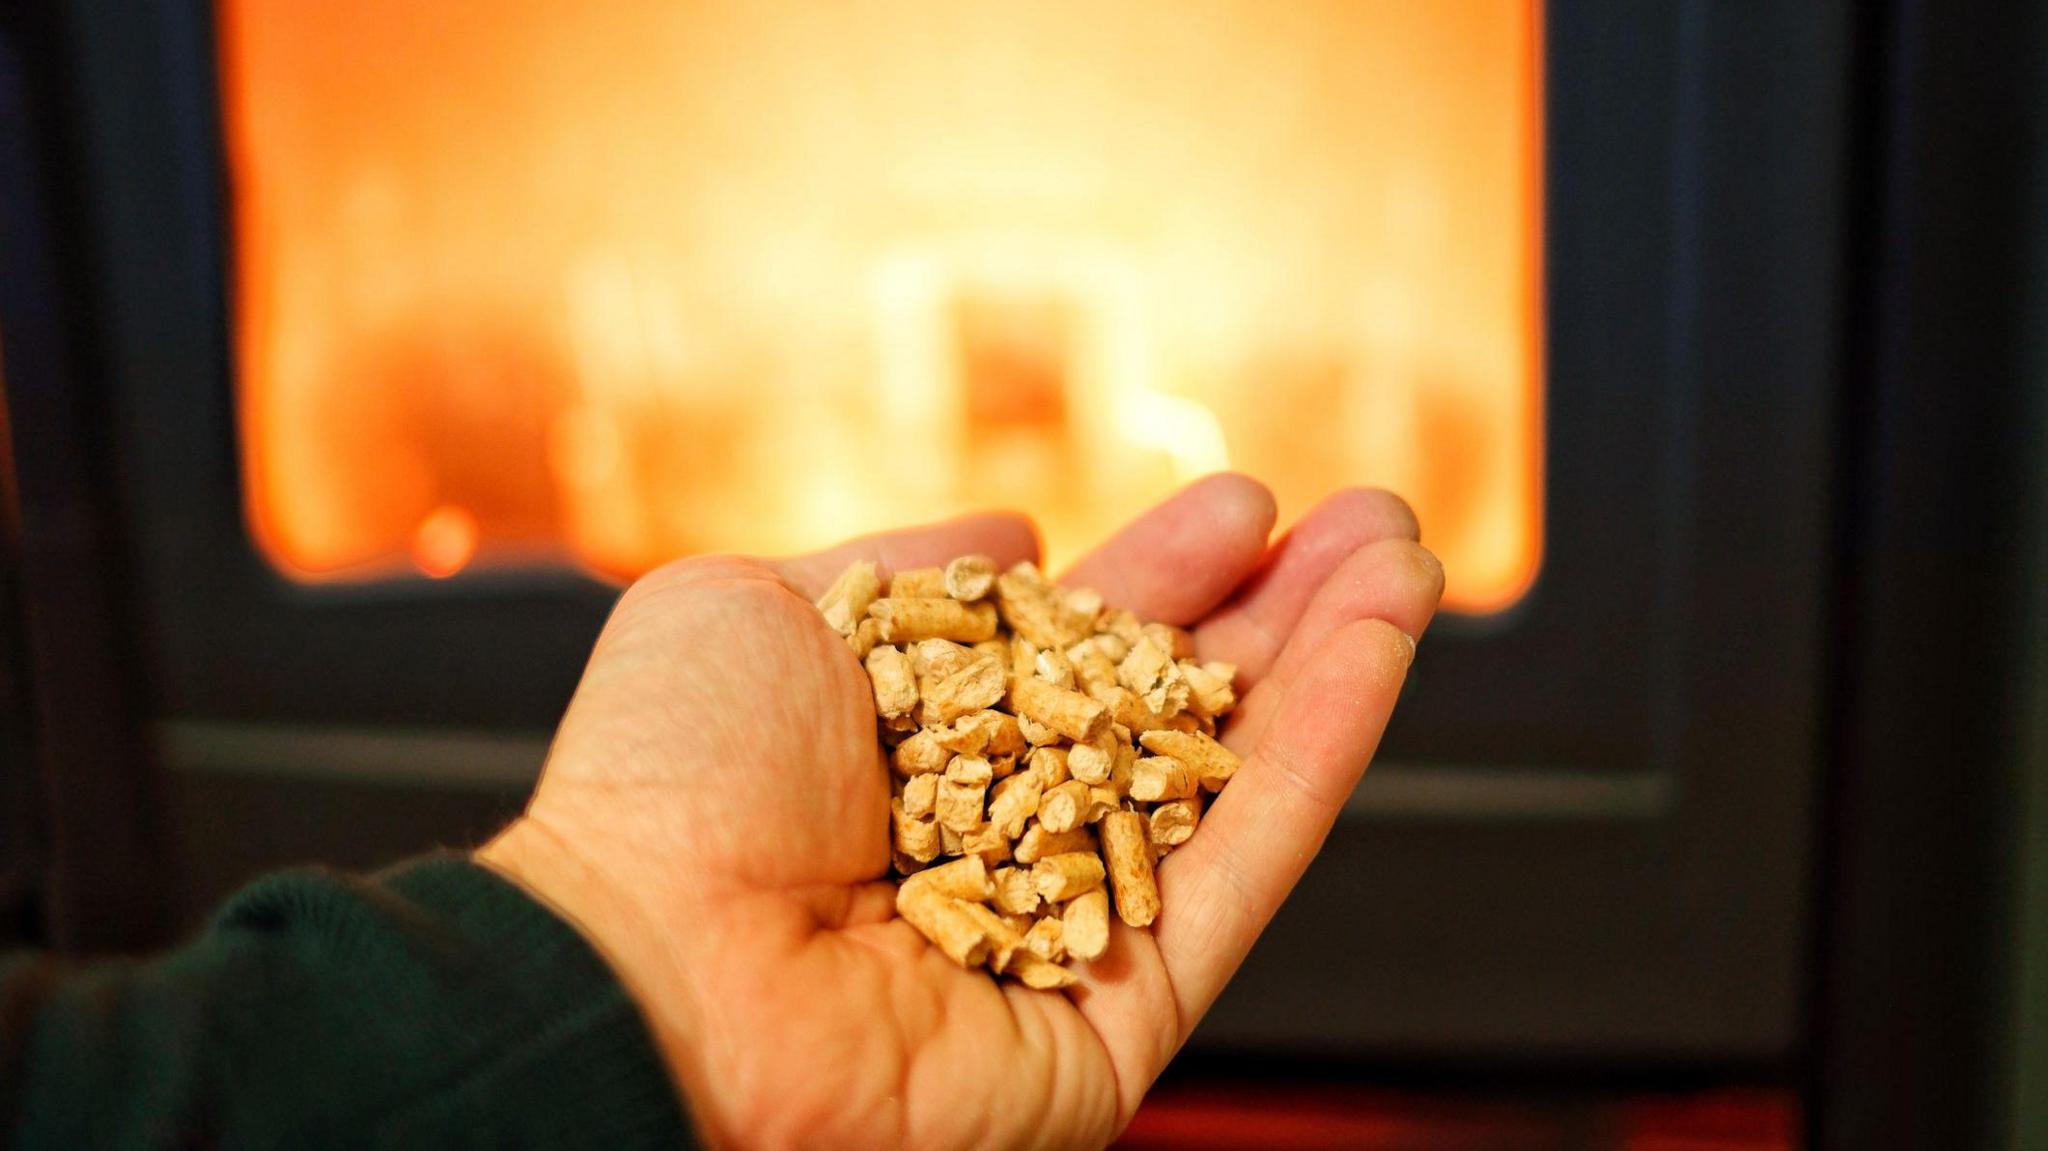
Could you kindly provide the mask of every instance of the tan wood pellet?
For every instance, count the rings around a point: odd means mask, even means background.
[[[1174,660],[1192,659],[1197,654],[1192,634],[1184,629],[1160,623],[1145,623],[1140,628],[1140,635],[1162,649]]]
[[[1029,867],[999,867],[992,876],[993,889],[992,902],[998,910],[1011,915],[1031,916],[1037,912],[1041,902],[1034,885]]]
[[[1179,667],[1168,652],[1156,644],[1149,635],[1135,645],[1118,667],[1118,682],[1137,695],[1146,708],[1164,717],[1175,715],[1186,706],[1191,694]]]
[[[880,594],[880,584],[875,563],[867,561],[860,561],[852,564],[842,572],[817,604],[827,623],[843,636],[852,637],[867,616],[869,606]]]
[[[1109,941],[1109,910],[1108,893],[1098,889],[1078,895],[1065,905],[1062,911],[1062,942],[1067,952],[1076,958],[1090,960],[1100,957],[1106,949]]]
[[[1027,771],[1012,776],[995,784],[990,796],[988,813],[990,822],[1002,827],[1005,833],[1013,839],[1023,835],[1027,821],[1037,814],[1042,796],[1042,782],[1037,772]]]
[[[941,772],[956,754],[946,746],[932,729],[921,729],[901,742],[891,753],[891,764],[897,774],[907,777]]]
[[[1193,834],[1199,820],[1200,806],[1197,797],[1160,804],[1151,811],[1148,821],[1148,836],[1156,848],[1172,849],[1186,843]]]
[[[905,646],[905,650],[920,681],[935,681],[971,664],[977,657],[974,648],[945,639],[926,639]]]
[[[921,689],[920,694],[925,707],[924,722],[946,724],[969,714],[991,707],[1003,698],[1008,685],[1008,673],[998,660],[977,659],[970,664]]]
[[[1075,669],[1064,654],[1056,649],[1048,649],[1036,653],[1033,670],[1036,677],[1070,691],[1076,689]]]
[[[856,657],[863,660],[879,642],[879,624],[873,618],[864,618],[858,623],[849,637],[848,641]]]
[[[1027,949],[1013,956],[1007,973],[1015,976],[1027,987],[1042,990],[1056,990],[1074,985],[1079,979],[1062,965],[1043,959]],[[972,966],[964,962],[962,966]]]
[[[976,966],[987,958],[989,947],[984,928],[967,909],[975,905],[947,895],[933,886],[907,883],[898,889],[896,904],[899,914],[935,944],[949,958],[961,966]],[[919,876],[930,874],[930,870],[918,872]]]
[[[1100,698],[1096,692],[1117,685],[1117,662],[1107,656],[1099,637],[1092,637],[1070,647],[1065,654],[1074,675],[1077,687],[1094,698]]]
[[[1167,802],[1185,799],[1194,794],[1198,786],[1198,777],[1180,759],[1163,755],[1152,755],[1140,759],[1134,764],[1130,793],[1134,799],[1151,802]]]
[[[963,902],[960,906],[981,930],[988,948],[987,961],[998,972],[1006,970],[1012,959],[1024,946],[1024,936],[989,908],[980,904]]]
[[[1196,775],[1207,790],[1216,791],[1236,773],[1241,762],[1238,756],[1212,737],[1196,732],[1161,731],[1144,732],[1138,739],[1144,748],[1158,755],[1169,756],[1187,765]]]
[[[941,838],[938,826],[930,819],[916,817],[908,813],[901,799],[891,802],[891,822],[894,850],[925,864],[936,858],[941,848]]]
[[[1090,788],[1089,806],[1084,819],[1085,823],[1095,823],[1111,811],[1119,809],[1123,795],[1111,787],[1105,786],[1094,786]]]
[[[989,871],[978,857],[969,856],[924,870],[916,879],[916,886],[932,888],[950,897],[978,902],[992,898],[994,890]]]
[[[1043,826],[1035,823],[1030,824],[1016,842],[1013,855],[1020,863],[1034,864],[1046,856],[1070,852],[1092,851],[1096,849],[1095,839],[1086,826],[1059,833],[1048,832]]]
[[[1087,823],[1092,801],[1089,785],[1079,780],[1071,779],[1043,793],[1038,806],[1038,821],[1045,832],[1054,834],[1071,831]]]
[[[1232,778],[1240,762],[1213,736],[1237,702],[1234,665],[1198,659],[1192,634],[1108,605],[1091,589],[1061,587],[1028,562],[1001,571],[989,556],[968,555],[946,564],[907,569],[884,581],[872,561],[850,564],[817,603],[826,624],[846,641],[868,674],[879,744],[890,765],[890,858],[898,880],[897,913],[955,964],[982,967],[1035,989],[1060,989],[1076,983],[1063,962],[1099,960],[1113,948],[1110,912],[1134,927],[1149,927],[1161,912],[1154,862],[1196,835],[1205,797]]]
[[[1092,785],[1106,784],[1110,780],[1117,753],[1117,737],[1113,730],[1106,729],[1093,740],[1072,745],[1067,751],[1067,768],[1071,777]],[[1123,740],[1128,741],[1127,733]]]
[[[943,829],[962,834],[972,830],[983,822],[986,787],[958,783],[949,779],[941,779],[937,786],[935,801],[935,812],[938,824]]]
[[[1146,818],[1133,810],[1110,813],[1101,823],[1102,860],[1106,865],[1118,915],[1126,923],[1134,927],[1148,927],[1160,912],[1160,901],[1154,874],[1154,855],[1148,839]],[[1047,884],[1033,877],[1043,895]]]
[[[917,682],[908,657],[895,646],[880,646],[869,652],[864,662],[871,684],[876,714],[884,719],[908,715],[918,702]]]
[[[1235,666],[1227,664],[1201,665],[1189,658],[1178,662],[1182,677],[1188,686],[1190,695],[1189,707],[1203,715],[1211,717],[1228,712],[1236,704],[1232,683],[1235,673]]]
[[[1112,637],[1125,648],[1138,642],[1143,634],[1143,625],[1132,611],[1120,608],[1106,608],[1098,618],[1097,629],[1099,633]],[[1111,657],[1120,662],[1124,655],[1120,652]]]
[[[964,602],[979,601],[992,590],[997,572],[995,562],[988,556],[975,554],[958,557],[947,564],[943,571],[942,583],[944,594]]]
[[[1035,921],[1025,933],[1025,947],[1034,954],[1045,960],[1056,963],[1063,961],[1066,956],[1063,919],[1055,916],[1046,916]]]
[[[1020,729],[1028,744],[1033,747],[1046,746],[1056,746],[1063,739],[1057,731],[1025,716],[1018,717]]]
[[[1076,851],[1042,857],[1033,866],[1033,882],[1041,898],[1050,902],[1063,902],[1083,893],[1100,888],[1104,882],[1106,870],[1104,859],[1091,851]],[[1150,858],[1149,850],[1146,855],[1148,871]]]
[[[1072,609],[1056,587],[1047,582],[1032,564],[1020,564],[997,576],[994,597],[1003,621],[1013,632],[1041,648],[1065,647],[1086,637],[1093,622]]]
[[[986,603],[964,604],[948,598],[929,597],[889,598],[875,600],[869,607],[870,616],[878,622],[878,639],[885,644],[908,643],[928,639],[945,639],[971,644],[994,638],[998,616],[995,609]]]
[[[1068,748],[1056,747],[1042,747],[1032,749],[1027,759],[1028,768],[1040,778],[1041,790],[1048,790],[1070,779],[1070,752]]]
[[[988,760],[978,755],[955,755],[944,771],[945,781],[968,788],[979,789],[988,787],[993,779],[993,770]]]
[[[948,596],[943,568],[937,567],[922,567],[894,573],[889,582],[887,593],[891,597],[914,598],[936,598]]]
[[[1012,860],[1013,840],[1005,834],[1000,826],[993,823],[986,823],[963,834],[962,849],[966,856],[980,858],[991,868]]]
[[[903,782],[900,799],[905,813],[916,818],[930,817],[934,811],[938,776],[930,774],[914,775]]]
[[[1051,729],[1066,738],[1078,742],[1086,742],[1094,738],[1109,723],[1108,709],[1100,702],[1082,693],[1058,686],[1034,676],[1012,676],[1008,698],[1014,713]]]

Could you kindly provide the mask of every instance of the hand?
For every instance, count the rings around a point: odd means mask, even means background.
[[[860,664],[809,603],[855,557],[898,570],[983,551],[1005,565],[1038,555],[1030,523],[999,514],[857,540],[827,552],[778,562],[717,556],[677,561],[626,591],[599,639],[528,810],[478,856],[557,908],[604,951],[643,1010],[704,1134],[716,1144],[828,1147],[1101,1146],[1116,1134],[1239,965],[1316,850],[1374,751],[1443,583],[1407,506],[1382,492],[1348,491],[1329,499],[1271,547],[1272,495],[1243,476],[1206,478],[1138,519],[1063,577],[1147,618],[1191,627],[1203,658],[1237,663],[1242,702],[1224,738],[1247,762],[1158,875],[1163,909],[1152,934],[1114,923],[1109,949],[1067,994],[1032,991],[957,967],[891,913],[886,766],[877,748],[872,702]]]

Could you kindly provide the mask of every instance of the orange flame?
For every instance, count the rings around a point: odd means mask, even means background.
[[[467,565],[476,552],[479,535],[477,520],[466,509],[444,505],[431,512],[415,529],[413,543],[413,559],[420,571],[432,578],[446,578],[455,574]]]
[[[1452,607],[1485,612],[1515,601],[1535,577],[1542,547],[1538,13],[1532,0],[1294,3],[1052,0],[1032,5],[442,2],[225,0],[220,21],[236,248],[236,345],[249,523],[265,554],[300,578],[356,578],[552,556],[622,575],[700,548],[781,551],[983,504],[1023,505],[1040,517],[1053,556],[1068,556],[1186,478],[1230,465],[1267,479],[1291,517],[1336,485],[1377,482],[1409,496],[1447,566]]]

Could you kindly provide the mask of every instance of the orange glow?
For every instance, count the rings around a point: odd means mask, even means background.
[[[225,0],[219,13],[236,251],[236,352],[249,521],[264,553],[298,578],[357,578],[541,559],[626,575],[690,550],[800,550],[857,532],[994,504],[1038,515],[1055,564],[1190,476],[1229,466],[1272,483],[1290,519],[1340,484],[1383,483],[1411,498],[1449,572],[1448,603],[1467,612],[1505,607],[1534,580],[1542,544],[1539,13],[1534,0],[947,3],[600,3]]]
[[[420,522],[414,533],[412,553],[415,564],[422,573],[434,578],[445,578],[459,572],[475,555],[479,537],[479,526],[474,516],[462,508],[445,505],[436,509]]]

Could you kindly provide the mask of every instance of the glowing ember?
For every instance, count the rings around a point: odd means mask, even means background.
[[[1411,496],[1448,568],[1453,607],[1486,611],[1512,602],[1535,576],[1541,548],[1539,17],[1529,0],[1184,5],[1167,0],[1016,5],[453,2],[323,5],[227,0],[220,13],[237,261],[236,330],[248,513],[257,541],[280,567],[302,578],[358,578],[552,557],[626,575],[685,551],[802,549],[857,531],[994,504],[1027,506],[1040,516],[1055,563],[1187,477],[1230,465],[1273,483],[1289,516],[1342,483],[1385,483]]]
[[[412,554],[415,563],[421,572],[433,578],[446,578],[461,570],[475,554],[480,530],[476,518],[463,508],[445,505],[436,509],[418,525],[414,533]]]

